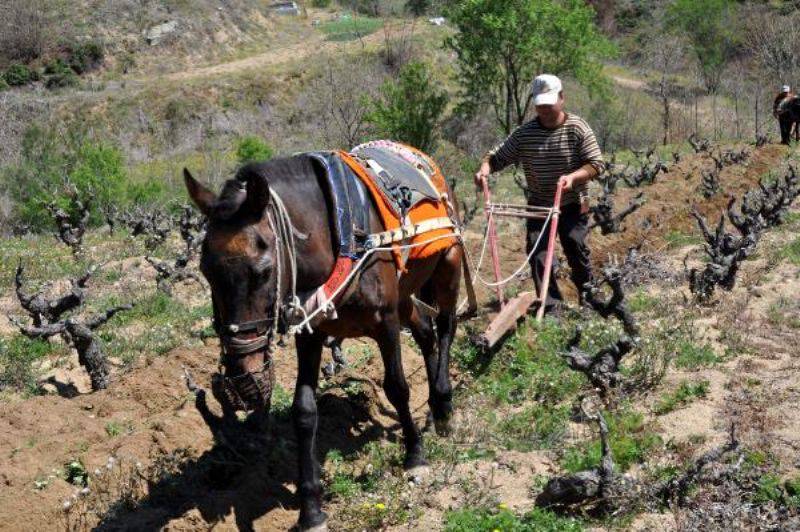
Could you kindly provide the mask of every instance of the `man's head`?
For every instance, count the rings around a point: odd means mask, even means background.
[[[781,89],[782,94],[783,93],[787,93],[791,91],[791,87],[788,85],[783,85]]]
[[[543,74],[536,77],[533,81],[531,87],[531,96],[540,122],[547,127],[552,127],[556,125],[563,111],[564,99],[561,80],[556,76],[547,74]]]

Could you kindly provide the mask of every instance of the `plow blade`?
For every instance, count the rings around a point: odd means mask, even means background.
[[[527,311],[537,300],[537,294],[532,291],[524,292],[506,303],[492,321],[484,333],[476,339],[476,344],[481,348],[485,350],[490,350],[509,332],[515,329],[519,320],[525,315]]]

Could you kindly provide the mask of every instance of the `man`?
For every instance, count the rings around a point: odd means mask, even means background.
[[[561,211],[558,229],[559,238],[571,270],[571,277],[581,294],[585,283],[592,280],[590,253],[586,243],[589,221],[588,210],[587,183],[605,169],[601,152],[592,129],[579,117],[565,112],[561,80],[556,76],[544,74],[535,78],[531,87],[531,95],[536,112],[536,118],[520,126],[502,143],[486,155],[475,177],[476,185],[481,186],[490,173],[499,171],[511,164],[522,164],[529,190],[528,201],[531,205],[552,207],[556,188],[559,182],[563,188]],[[541,288],[546,256],[547,236],[545,232],[531,259],[531,266],[537,290]],[[544,221],[529,219],[527,225],[527,251],[529,254],[543,229]],[[545,304],[550,311],[562,302],[562,296],[556,282],[553,269]]]
[[[781,143],[788,145],[790,142],[793,123],[793,117],[785,112],[785,104],[792,100],[795,96],[789,85],[784,85],[774,100],[773,109],[773,116],[778,119],[781,137]]]

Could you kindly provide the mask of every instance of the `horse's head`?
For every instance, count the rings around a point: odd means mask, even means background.
[[[218,196],[201,184],[185,168],[184,179],[189,195],[200,211],[208,217],[209,223],[201,251],[200,268],[211,288],[215,329],[221,341],[224,376],[217,376],[214,393],[224,405],[227,400],[235,409],[252,410],[268,409],[274,377],[270,349],[277,320],[280,297],[278,262],[278,244],[276,234],[267,214],[271,199],[270,189],[265,179],[251,168],[245,166],[237,175],[236,179],[227,180]]]

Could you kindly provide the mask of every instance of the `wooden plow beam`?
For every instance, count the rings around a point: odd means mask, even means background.
[[[553,207],[541,207],[517,204],[493,203],[487,181],[483,180],[483,191],[485,202],[485,212],[487,220],[487,236],[495,280],[493,284],[500,307],[500,311],[493,319],[485,331],[475,341],[484,350],[492,350],[504,336],[515,329],[519,321],[533,304],[538,302],[539,306],[536,317],[538,323],[542,321],[545,309],[545,300],[549,287],[563,188],[560,182],[557,187]],[[543,231],[548,229],[545,267],[542,284],[539,295],[532,291],[526,291],[507,301],[503,290],[495,221],[497,216],[531,219],[549,219],[549,227],[543,227]]]

